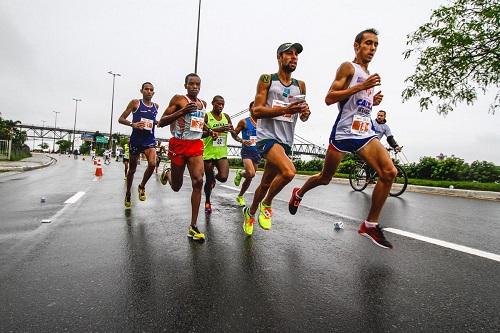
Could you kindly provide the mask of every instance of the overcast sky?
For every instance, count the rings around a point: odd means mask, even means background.
[[[414,61],[403,60],[402,53],[405,49],[406,36],[428,20],[433,9],[448,2],[439,0],[401,1],[342,1],[202,0],[202,7],[198,69],[202,82],[200,97],[209,103],[216,94],[224,95],[226,103],[225,112],[231,115],[244,109],[254,97],[257,80],[262,73],[277,72],[276,49],[282,42],[300,42],[305,47],[293,77],[304,80],[307,86],[307,97],[312,113],[309,122],[297,124],[296,134],[326,148],[331,128],[338,113],[337,105],[328,107],[324,103],[324,97],[341,62],[353,60],[353,39],[358,32],[368,27],[379,29],[379,49],[368,69],[381,75],[384,100],[379,108],[387,111],[388,122],[396,139],[412,162],[423,156],[455,155],[469,162],[477,159],[500,163],[500,115],[488,114],[488,105],[493,100],[494,92],[480,98],[474,106],[462,106],[445,118],[434,111],[419,112],[416,99],[402,104],[401,93],[404,88],[404,79],[413,72]],[[109,132],[111,107],[112,76],[106,73],[111,70],[123,75],[116,80],[113,125],[113,132],[130,133],[130,128],[118,124],[116,120],[131,99],[140,97],[139,89],[142,82],[152,81],[157,92],[153,100],[160,104],[161,114],[173,95],[184,92],[183,81],[186,74],[194,70],[198,0],[129,1],[125,0],[1,0],[0,5],[0,89],[2,97],[1,117],[42,126],[42,119],[53,126],[55,118],[53,111],[58,111],[58,127],[72,128],[75,106],[73,98],[79,98],[77,128]],[[157,136],[167,138],[170,134],[166,128],[157,131]]]

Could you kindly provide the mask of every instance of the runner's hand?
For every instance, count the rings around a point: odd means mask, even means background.
[[[363,90],[372,88],[381,84],[381,79],[379,75],[375,73],[375,74],[369,76],[365,81],[361,83]]]
[[[303,110],[300,114],[300,118],[303,122],[307,121],[311,113],[307,104],[306,104]]]
[[[181,110],[183,114],[186,114],[191,113],[197,111],[197,107],[196,103],[190,102],[182,109]]]
[[[244,146],[251,146],[252,143],[251,140],[243,140],[242,143]]]
[[[373,105],[375,106],[379,105],[382,101],[384,95],[380,91],[376,93],[373,98]]]
[[[301,100],[302,101],[297,101],[290,104],[284,108],[285,113],[283,114],[294,114],[302,112],[303,106],[308,104],[306,102]]]
[[[146,127],[146,123],[143,121],[138,121],[140,122],[132,123],[132,127],[138,129],[144,129]]]

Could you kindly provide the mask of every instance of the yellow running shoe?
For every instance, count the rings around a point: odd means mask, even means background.
[[[236,177],[235,175],[234,182],[235,186],[239,186],[241,181],[242,176],[241,175],[242,170],[240,169],[239,168],[236,172]]]
[[[141,201],[145,201],[146,199],[146,197],[145,188],[141,188],[140,184],[138,187],[139,199]]]
[[[243,196],[238,196],[237,195],[236,200],[240,207],[244,207],[246,204],[246,202]]]
[[[199,241],[203,242],[205,239],[205,235],[198,230],[196,226],[190,226],[189,230],[188,231],[188,237],[195,241]]]
[[[126,195],[124,200],[124,204],[126,208],[130,208],[131,206],[131,200],[130,195],[128,196]]]
[[[260,212],[258,219],[259,224],[263,229],[268,230],[271,228],[272,222],[271,220],[272,216],[272,210],[271,206],[264,205],[262,202],[259,205],[259,214]]]
[[[255,217],[250,214],[250,208],[248,207],[244,207],[243,210],[244,219],[243,228],[244,233],[248,236],[251,236],[253,233],[253,227],[255,219]]]

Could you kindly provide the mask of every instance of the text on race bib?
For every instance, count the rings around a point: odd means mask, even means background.
[[[287,114],[285,115],[279,116],[272,118],[280,121],[293,122],[292,114]],[[272,105],[273,108],[278,107],[285,107],[289,105],[290,103],[279,100],[273,100]]]
[[[352,134],[361,135],[365,134],[369,131],[371,126],[371,122],[370,117],[357,115],[354,115],[351,128],[351,132]]]
[[[190,127],[190,131],[195,132],[201,132],[203,131],[204,119],[203,117],[198,117],[192,116],[191,118]]]
[[[141,122],[144,122],[145,124],[144,130],[152,131],[154,123],[154,121],[150,119],[146,118],[141,118]]]
[[[224,136],[218,136],[218,137],[213,139],[213,143],[212,146],[214,147],[218,147],[225,146],[226,142],[226,137]]]

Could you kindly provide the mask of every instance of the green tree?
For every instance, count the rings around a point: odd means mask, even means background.
[[[60,140],[56,142],[59,146],[59,151],[61,152],[65,152],[69,150],[71,148],[72,142],[67,140]]]
[[[44,142],[44,143],[38,145],[42,150],[50,148],[49,147],[49,145],[48,144]]]
[[[80,153],[83,154],[90,154],[91,146],[91,142],[85,141],[80,147]]]
[[[498,88],[500,80],[500,2],[496,0],[452,0],[450,5],[441,7],[433,11],[429,22],[423,25],[407,37],[407,44],[410,48],[404,52],[405,60],[416,55],[418,59],[415,72],[404,81],[409,84],[402,93],[403,102],[413,97],[418,97],[421,111],[428,109],[437,102],[436,109],[439,114],[447,114],[459,103],[464,103],[471,105],[476,101],[478,90],[484,94],[489,88]],[[500,109],[500,92],[499,90],[489,108],[492,113]]]

